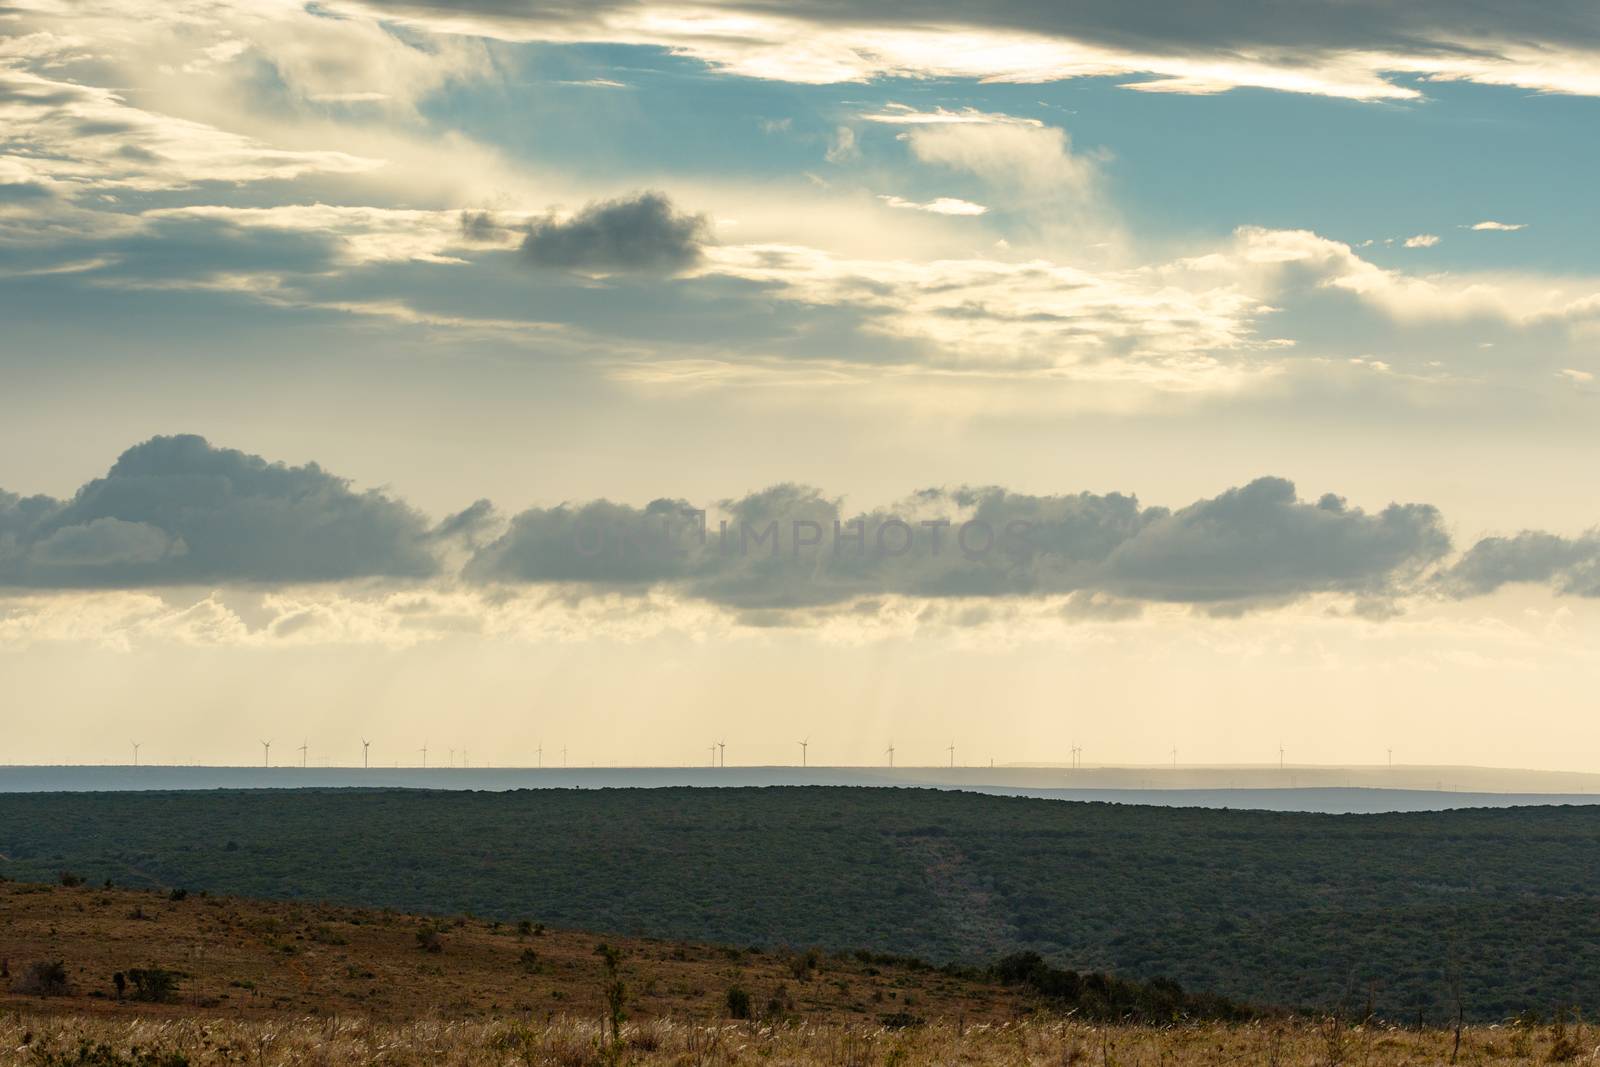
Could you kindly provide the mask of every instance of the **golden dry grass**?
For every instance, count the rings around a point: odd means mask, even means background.
[[[729,947],[554,930],[524,935],[515,925],[460,917],[426,919],[377,909],[191,895],[180,902],[150,891],[0,883],[0,961],[8,961],[12,978],[0,977],[0,1010],[183,1016],[198,1011],[235,1017],[360,1016],[399,1022],[425,1015],[452,1018],[565,1015],[596,1018],[602,1007],[602,964],[594,949],[601,940],[619,948],[633,1017],[706,1018],[725,1013],[729,987],[747,990],[754,1014],[796,1017],[809,1021],[875,1021],[883,1013],[998,1021],[1028,1010],[1018,992],[897,963],[820,953],[813,968],[800,967],[805,950],[748,951]],[[116,999],[112,974],[152,966],[182,973],[180,988],[170,1005]],[[73,994],[46,999],[18,996],[10,984],[29,963],[63,960]],[[438,952],[421,950],[416,934],[423,928],[438,930]]]
[[[1393,1067],[1450,1063],[1455,1036],[1449,1031],[1337,1026],[1312,1022],[1157,1027],[1099,1027],[1066,1020],[1041,1018],[966,1026],[943,1022],[903,1029],[840,1023],[780,1025],[687,1022],[662,1018],[625,1024],[618,1044],[604,1039],[599,1021],[582,1019],[377,1022],[362,1018],[313,1017],[279,1020],[203,1017],[123,1017],[13,1013],[0,1018],[0,1064],[51,1065],[73,1063],[167,1067],[178,1053],[190,1064],[313,1065],[384,1064],[396,1067],[478,1067],[484,1065],[735,1067],[793,1064],[797,1067],[1072,1065],[1091,1067],[1188,1067],[1192,1065],[1259,1065],[1263,1067]],[[1455,1062],[1465,1065],[1595,1064],[1600,1061],[1600,1031],[1584,1027],[1468,1027]],[[81,1047],[103,1046],[104,1058],[79,1059]]]

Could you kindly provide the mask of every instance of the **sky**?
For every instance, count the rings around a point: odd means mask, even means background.
[[[5,686],[0,762],[126,762],[250,763],[266,737],[325,762],[418,762],[422,745],[509,765],[567,747],[575,764],[695,764],[721,738],[735,762],[814,763],[943,762],[948,744],[975,762],[1166,763],[1271,763],[1415,762],[1600,770],[1600,219],[1590,184],[1600,164],[1600,15],[1590,3],[1203,0],[1189,5],[716,0],[695,4],[486,0],[11,0],[0,11],[0,669]]]

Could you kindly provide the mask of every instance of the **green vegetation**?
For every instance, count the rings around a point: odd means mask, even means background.
[[[64,868],[124,885],[333,901],[518,920],[530,915],[549,925],[735,944],[856,949],[975,964],[1030,950],[1049,965],[1149,982],[1156,978],[1250,1002],[1339,1008],[1358,1018],[1370,1007],[1394,1019],[1453,1020],[1458,988],[1466,1018],[1491,1019],[1574,1006],[1591,1018],[1600,1008],[1600,809],[1526,808],[1376,816],[1337,816],[1082,804],[907,789],[769,788],[563,791],[491,793],[366,790],[2,795],[0,808],[0,873],[15,879],[55,881]]]

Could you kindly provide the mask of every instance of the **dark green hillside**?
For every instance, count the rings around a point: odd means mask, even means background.
[[[1265,1003],[1363,1006],[1370,990],[1391,1016],[1445,1018],[1457,976],[1468,1015],[1482,1019],[1570,1004],[1600,1012],[1600,808],[1531,808],[1372,816],[1334,816],[1079,804],[934,791],[811,787],[513,792],[313,791],[0,795],[0,872],[12,878],[52,879],[64,868],[92,879],[277,897],[314,898],[539,921],[598,930],[729,942],[861,948],[948,960],[989,961],[1015,949],[1034,949],[1056,963],[1139,978],[1169,977],[1187,986]]]

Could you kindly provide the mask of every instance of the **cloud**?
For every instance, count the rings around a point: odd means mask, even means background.
[[[1600,529],[1574,538],[1537,531],[1482,539],[1454,559],[1443,516],[1427,503],[1393,503],[1370,513],[1333,494],[1303,500],[1288,480],[1267,476],[1177,509],[1146,505],[1126,493],[1028,494],[993,486],[926,489],[886,506],[857,511],[815,488],[785,483],[701,507],[667,496],[641,507],[603,500],[527,509],[504,523],[486,499],[434,523],[386,492],[358,490],[314,464],[285,466],[188,436],[155,437],[124,452],[107,472],[66,500],[0,492],[0,590],[148,590],[184,586],[222,587],[293,600],[292,587],[387,578],[358,587],[388,597],[395,580],[432,580],[404,596],[451,600],[451,628],[489,626],[460,605],[495,601],[497,590],[543,589],[558,601],[618,596],[642,604],[656,599],[785,623],[795,611],[818,623],[841,612],[904,611],[917,602],[1027,601],[1067,618],[1126,618],[1159,603],[1228,616],[1319,597],[1341,597],[1362,618],[1388,617],[1410,598],[1484,596],[1512,583],[1543,583],[1559,594],[1600,597]],[[319,628],[376,625],[371,619]]]
[[[879,199],[883,200],[888,207],[899,209],[916,210],[930,213],[955,216],[975,216],[985,214],[988,209],[983,205],[952,197],[940,197],[924,202],[911,201],[895,195],[880,195]]]
[[[684,270],[697,265],[710,238],[710,223],[704,215],[679,213],[665,195],[649,191],[633,197],[591,203],[566,220],[552,216],[532,224],[520,248],[526,261],[541,267],[576,271],[666,273]]]
[[[861,154],[857,142],[855,131],[847,126],[838,126],[825,153],[825,158],[829,163],[840,164],[853,162],[859,159]]]
[[[780,485],[699,512],[684,500],[663,498],[641,509],[605,502],[531,510],[515,517],[507,533],[475,555],[464,573],[472,582],[585,583],[603,587],[665,586],[682,595],[741,610],[779,610],[840,604],[883,595],[921,598],[1083,596],[1103,613],[1119,600],[1246,608],[1324,593],[1380,597],[1400,594],[1450,549],[1438,511],[1425,505],[1392,505],[1373,516],[1329,494],[1314,503],[1300,501],[1287,480],[1266,478],[1174,512],[1121,495],[1032,496],[989,487],[923,491],[892,508],[847,515],[836,501],[807,486]]]
[[[58,190],[76,197],[121,190],[144,192],[190,188],[199,182],[253,182],[290,179],[312,173],[349,174],[371,171],[383,162],[339,151],[299,151],[273,147],[253,138],[132,106],[114,91],[0,66],[0,112],[5,118],[9,169],[25,168],[32,177],[22,185]]]
[[[1600,76],[1591,57],[1600,46],[1600,29],[1580,0],[1560,0],[1531,15],[1511,0],[1488,0],[1466,10],[1446,0],[1391,5],[1380,0],[1297,0],[1282,18],[1262,18],[1259,6],[1242,0],[1213,0],[1186,7],[1182,18],[1160,17],[1151,6],[1102,1],[1057,6],[1017,0],[978,5],[942,0],[916,6],[914,20],[892,0],[852,4],[815,0],[775,5],[763,0],[707,0],[692,7],[613,0],[583,6],[519,4],[509,0],[345,0],[337,6],[431,30],[520,41],[593,42],[651,45],[699,59],[714,69],[738,76],[807,83],[860,82],[887,77],[968,78],[1012,82],[1041,82],[1083,77],[1118,77],[1138,91],[1205,94],[1246,87],[1365,100],[1410,99],[1423,95],[1412,81],[1469,81],[1549,92],[1600,95]]]
[[[1592,531],[1574,539],[1538,531],[1524,531],[1512,537],[1491,537],[1480,540],[1441,576],[1439,584],[1449,595],[1461,597],[1489,594],[1506,584],[1521,583],[1550,584],[1558,593],[1588,597],[1600,597],[1600,531]]]
[[[1436,235],[1430,234],[1418,234],[1405,239],[1403,245],[1407,248],[1428,248],[1437,245],[1441,239]]]
[[[1485,220],[1472,225],[1470,229],[1477,231],[1495,231],[1512,232],[1526,228],[1526,224],[1510,224],[1489,220]]]
[[[269,583],[334,581],[368,577],[423,578],[439,573],[425,520],[411,508],[378,491],[355,492],[347,482],[312,464],[292,468],[234,450],[214,448],[198,436],[155,437],[124,452],[105,476],[85,484],[69,501],[0,493],[0,586],[44,588],[126,588],[202,583]]]
[[[1099,175],[1098,160],[1073,153],[1067,132],[1036,120],[969,109],[920,112],[898,104],[860,116],[866,121],[904,127],[903,137],[916,160],[972,174],[998,188],[1014,190],[1029,197],[1082,198],[1091,194]]]

